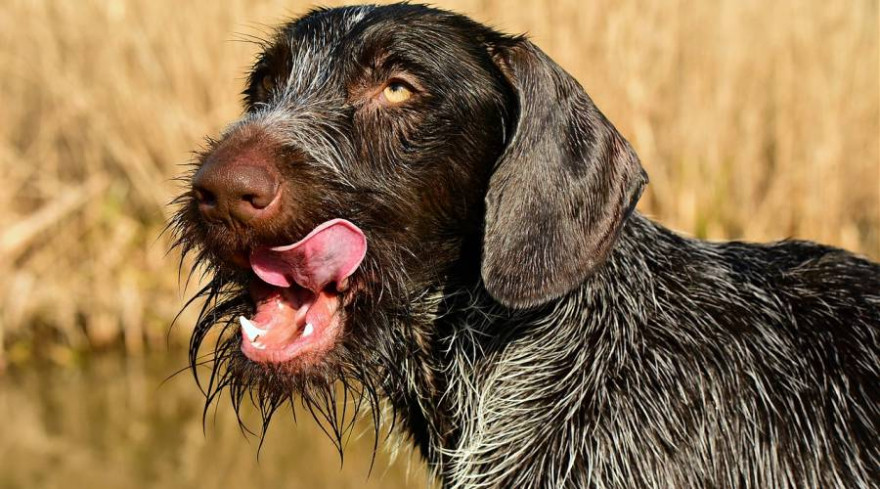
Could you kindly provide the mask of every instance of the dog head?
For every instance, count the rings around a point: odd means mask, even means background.
[[[405,352],[423,347],[430,330],[430,311],[420,310],[420,300],[437,290],[482,286],[499,304],[512,309],[536,307],[569,293],[603,263],[647,179],[629,145],[597,109],[578,83],[528,40],[501,34],[461,16],[413,4],[318,10],[282,27],[263,51],[250,74],[245,94],[245,114],[201,153],[174,222],[179,244],[207,264],[214,279],[205,291],[214,307],[205,313],[193,337],[191,358],[195,364],[207,331],[219,323],[224,330],[214,352],[215,388],[228,386],[239,395],[253,390],[272,407],[298,391],[309,403],[337,379],[364,386],[373,394]]]

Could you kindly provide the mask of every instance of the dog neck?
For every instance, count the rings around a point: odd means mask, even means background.
[[[638,243],[646,241],[640,235],[657,232],[656,225],[634,213],[607,262],[575,290],[551,302],[529,310],[511,310],[499,304],[479,285],[479,280],[425,293],[421,309],[433,311],[430,322],[410,324],[416,349],[409,352],[408,365],[398,388],[387,392],[407,393],[391,400],[397,412],[401,414],[412,437],[431,466],[444,481],[467,481],[470,475],[503,474],[504,467],[514,468],[532,460],[535,438],[559,440],[548,448],[565,459],[564,451],[577,444],[566,442],[565,433],[546,433],[547,426],[568,426],[549,422],[551,416],[585,418],[584,411],[601,411],[601,393],[609,368],[623,368],[637,328],[646,315],[645,301],[652,283],[646,264],[622,263],[647,259]],[[498,451],[499,444],[517,448]],[[644,274],[633,274],[633,270],[644,270]]]

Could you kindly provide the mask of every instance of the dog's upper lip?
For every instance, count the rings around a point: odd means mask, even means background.
[[[227,256],[227,260],[233,265],[244,270],[250,269],[249,252],[246,250],[231,253]]]

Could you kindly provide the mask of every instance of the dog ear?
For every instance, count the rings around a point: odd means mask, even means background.
[[[566,294],[585,280],[607,257],[623,225],[635,206],[647,181],[647,176],[629,144],[598,110],[578,82],[531,42],[518,38],[490,48],[490,53],[516,95],[518,118],[506,148],[496,165],[488,185],[481,273],[486,288],[495,299],[508,307],[521,308],[536,306]]]

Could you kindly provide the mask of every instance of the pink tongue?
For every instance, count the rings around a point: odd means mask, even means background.
[[[260,248],[253,251],[250,258],[251,267],[259,278],[270,285],[286,288],[295,283],[316,293],[332,282],[340,282],[352,274],[358,267],[366,253],[366,239],[362,231],[351,222],[341,219],[335,219],[321,224],[299,242],[289,245],[271,248]]]

